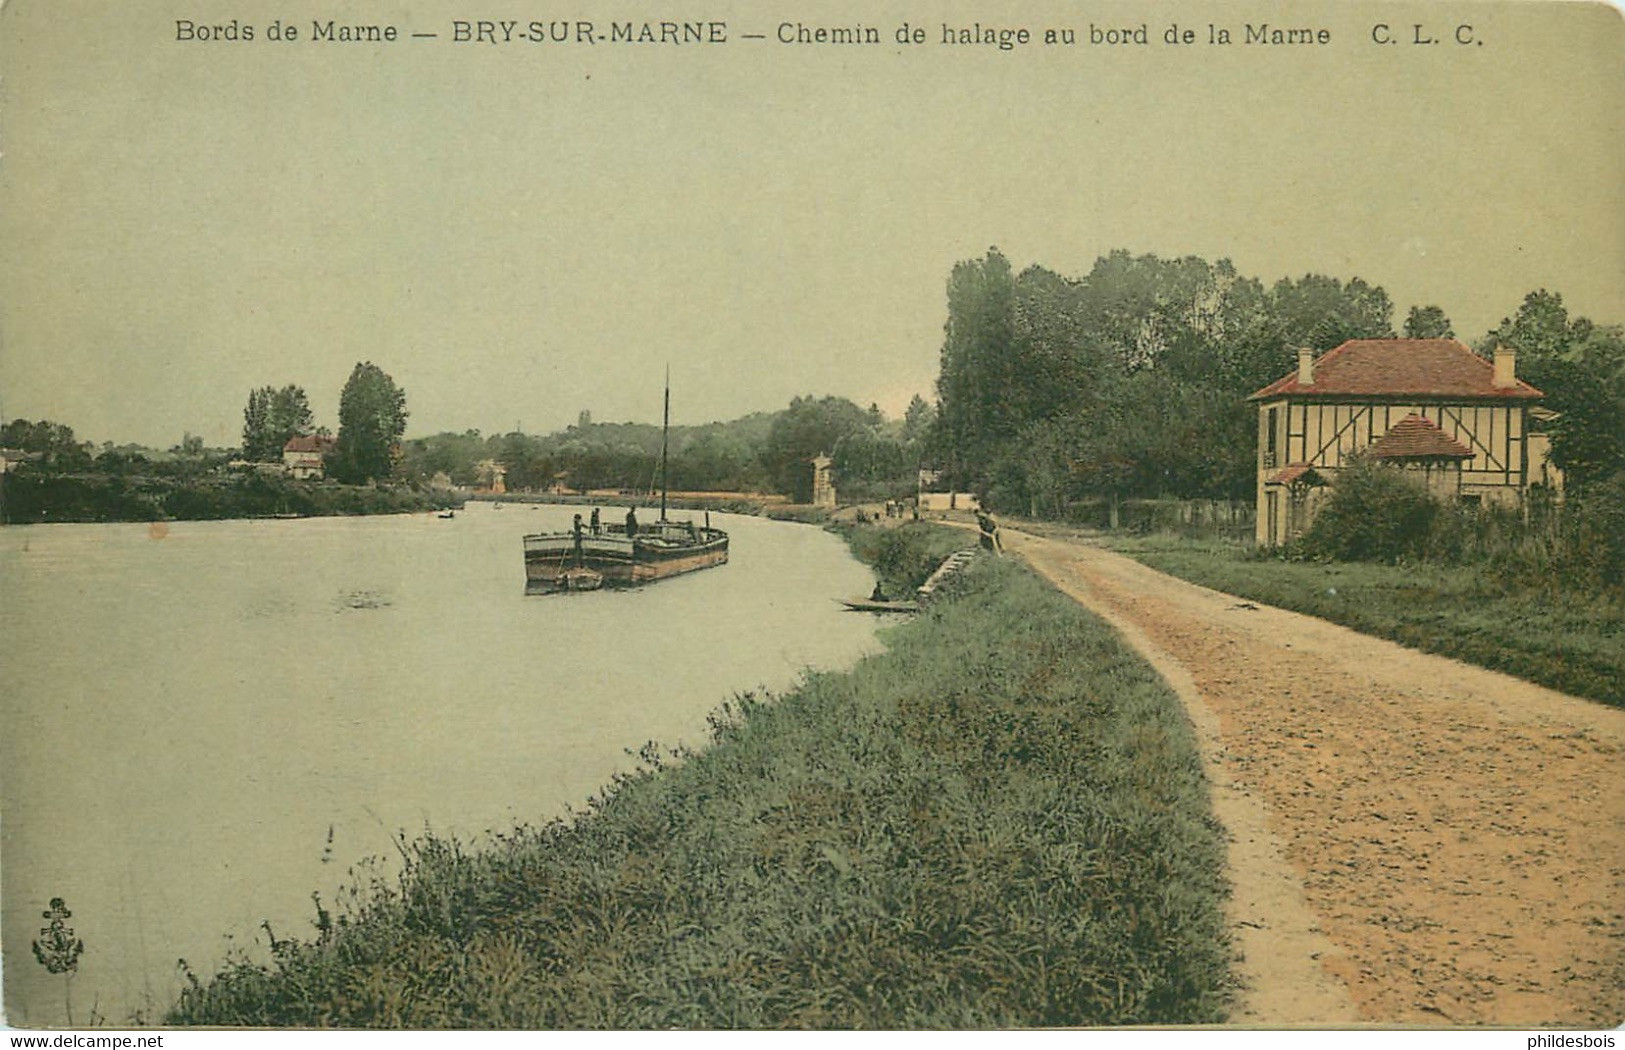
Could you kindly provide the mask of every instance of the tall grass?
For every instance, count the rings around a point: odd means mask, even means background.
[[[1546,497],[1532,496],[1527,507],[1472,506],[1435,499],[1414,476],[1377,462],[1362,459],[1340,473],[1330,495],[1306,534],[1294,546],[1294,555],[1339,561],[1402,564],[1426,563],[1476,566],[1507,589],[1580,591],[1625,597],[1625,473],[1600,483],[1558,505]]]
[[[966,573],[966,591],[889,634],[890,650],[844,674],[814,674],[784,697],[738,696],[712,716],[712,743],[694,754],[645,749],[639,771],[620,778],[572,819],[516,831],[477,851],[437,838],[401,845],[408,862],[398,878],[365,878],[306,941],[277,941],[270,964],[240,962],[185,991],[166,1019],[172,1024],[552,1028],[963,1028],[1216,1022],[1225,1016],[1229,946],[1222,916],[1221,846],[1189,729],[1171,692],[1098,621],[1011,563],[980,562]]]
[[[872,566],[879,577],[883,589],[889,595],[908,598],[936,570],[943,560],[956,551],[977,545],[976,534],[963,529],[924,522],[912,522],[894,527],[872,524],[844,523],[833,528],[859,559]]]

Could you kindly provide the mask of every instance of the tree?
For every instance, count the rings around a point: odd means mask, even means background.
[[[905,441],[913,443],[923,440],[928,434],[936,418],[935,408],[919,395],[915,393],[906,409],[903,422],[903,434]]]
[[[1571,323],[1561,295],[1541,289],[1527,294],[1515,315],[1505,319],[1487,336],[1487,341],[1502,344],[1515,349],[1528,361],[1571,357],[1573,351],[1589,337],[1594,326],[1588,319],[1580,318]]]
[[[1481,353],[1500,345],[1518,351],[1518,374],[1546,394],[1543,404],[1559,414],[1552,428],[1552,460],[1565,473],[1567,484],[1579,493],[1625,471],[1625,330],[1617,326],[1600,326],[1583,317],[1571,319],[1560,295],[1543,289],[1528,293],[1516,314],[1488,333],[1480,345]]]
[[[341,393],[339,412],[339,432],[330,465],[332,476],[343,482],[357,484],[388,478],[392,474],[408,415],[405,394],[386,373],[369,361],[355,366]]]
[[[16,449],[26,452],[39,454],[44,465],[56,471],[84,470],[91,465],[91,444],[77,442],[72,427],[43,419],[34,422],[24,419],[14,419],[0,428],[0,447]]]
[[[487,442],[476,428],[460,434],[446,432],[425,438],[417,438],[405,443],[400,469],[403,476],[414,483],[428,482],[437,474],[443,473],[456,485],[471,486],[477,483],[475,466],[479,461],[488,457]]]
[[[811,501],[811,469],[809,462],[815,455],[831,455],[838,469],[847,464],[843,443],[859,435],[867,435],[871,428],[868,414],[851,400],[830,396],[819,399],[809,397],[793,399],[789,407],[774,420],[762,453],[762,463],[776,489],[803,503]]]
[[[674,447],[670,467],[672,488],[683,490],[738,490],[751,487],[752,480],[761,476],[756,450],[736,435],[728,434],[719,428],[706,430]]]
[[[269,408],[269,427],[276,454],[280,455],[283,446],[293,437],[308,436],[312,433],[313,418],[306,393],[301,387],[290,385],[272,393]]]
[[[1290,371],[1298,347],[1325,350],[1355,338],[1393,338],[1392,304],[1382,287],[1315,274],[1265,285],[1238,273],[1229,259],[1211,263],[1195,256],[1168,259],[1116,250],[1096,260],[1088,274],[1074,280],[1033,265],[1012,278],[1010,264],[994,249],[982,259],[959,262],[948,281],[948,315],[938,383],[939,407],[930,450],[955,487],[975,489],[994,507],[1035,513],[1081,495],[1238,498],[1252,491],[1256,417],[1246,395]],[[1414,311],[1416,325],[1431,333],[1449,322],[1435,307]],[[918,433],[905,416],[905,439]]]
[[[294,437],[311,435],[313,426],[313,418],[305,391],[300,386],[290,385],[277,389],[268,385],[252,391],[244,411],[243,454],[245,459],[268,462],[279,459],[288,440]]]
[[[269,436],[269,411],[271,387],[264,387],[251,390],[244,412],[244,423],[242,439],[242,452],[244,460],[263,461],[268,458]]]
[[[1406,339],[1429,339],[1454,338],[1454,332],[1449,319],[1441,308],[1436,305],[1412,306],[1405,321],[1403,334]]]
[[[990,248],[984,259],[963,261],[954,266],[947,288],[948,311],[938,384],[938,423],[950,481],[957,488],[984,485],[987,465],[999,434],[1013,436],[1018,426],[1009,426],[1004,396],[1015,368],[1011,353],[1014,331],[1014,279],[1009,261],[995,248]]]
[[[24,419],[14,419],[0,428],[0,447],[14,448],[22,451],[48,454],[76,444],[73,429],[68,426],[45,420],[34,422]]]
[[[1281,280],[1271,291],[1272,306],[1280,337],[1288,350],[1306,346],[1323,352],[1351,339],[1383,339],[1395,336],[1391,325],[1392,303],[1382,287],[1368,285],[1358,277],[1346,283],[1323,275],[1310,274],[1297,281]]]

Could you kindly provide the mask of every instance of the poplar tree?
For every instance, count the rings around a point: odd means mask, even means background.
[[[290,384],[278,390],[268,385],[251,391],[244,414],[243,451],[244,458],[255,461],[274,461],[280,458],[287,441],[294,437],[307,436],[313,432],[313,418],[306,393],[302,387]]]
[[[331,473],[340,481],[355,484],[389,478],[393,472],[408,415],[405,394],[387,373],[369,361],[356,364],[341,394],[337,442],[330,464]]]

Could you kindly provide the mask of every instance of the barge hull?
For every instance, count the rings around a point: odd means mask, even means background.
[[[728,561],[728,538],[718,530],[700,530],[700,543],[691,542],[687,528],[671,531],[671,535],[652,534],[629,539],[622,535],[605,534],[582,536],[579,560],[573,536],[564,534],[530,536],[525,538],[525,559],[527,590],[543,591],[561,588],[558,582],[564,573],[579,565],[602,575],[605,587],[626,587],[723,564]]]

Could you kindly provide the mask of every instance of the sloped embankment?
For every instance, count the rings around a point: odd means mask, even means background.
[[[712,745],[668,759],[647,748],[645,769],[616,783],[572,821],[520,831],[473,852],[443,841],[419,841],[400,880],[374,880],[308,943],[279,942],[271,965],[240,964],[186,991],[167,1019],[172,1024],[566,1027],[964,1027],[1215,1022],[1224,1018],[1229,945],[1222,914],[1221,847],[1189,727],[1169,689],[1100,622],[1014,564],[981,562],[964,575],[961,594],[889,634],[890,651],[844,674],[816,675],[782,698],[739,697],[716,715]]]

